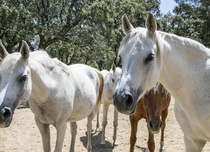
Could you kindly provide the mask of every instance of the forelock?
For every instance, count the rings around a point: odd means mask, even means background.
[[[0,66],[2,69],[3,71],[5,69],[11,71],[17,64],[19,60],[20,62],[21,58],[19,57],[21,57],[19,52],[15,52],[15,53],[10,54],[5,57],[2,61],[0,61],[1,62],[0,65]]]
[[[125,45],[125,44],[130,43],[132,43],[132,41],[137,39],[138,37],[142,37],[146,38],[146,28],[145,28],[138,27],[134,29],[124,37],[120,45],[119,51],[118,54],[120,52]]]

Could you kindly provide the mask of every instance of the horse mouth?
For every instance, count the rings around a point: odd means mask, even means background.
[[[9,127],[12,121],[12,117],[8,118],[5,122],[0,122],[0,128],[5,128]]]
[[[135,112],[136,106],[136,104],[133,104],[133,106],[129,108],[125,107],[120,107],[117,105],[116,105],[115,101],[114,104],[118,111],[123,114],[127,115],[131,115]]]
[[[126,91],[123,92],[121,91],[117,92],[115,92],[114,97],[113,95],[114,101],[114,105],[120,113],[128,115],[132,115],[135,111],[136,107],[136,103],[137,99],[135,95],[134,97],[130,92]]]
[[[12,121],[13,117],[12,110],[11,112],[10,108],[6,108],[8,107],[5,108],[1,110],[0,119],[0,128],[4,128],[9,127]]]
[[[158,134],[159,132],[159,128],[158,130],[154,130],[150,128],[150,130],[148,127],[149,132],[153,134]]]

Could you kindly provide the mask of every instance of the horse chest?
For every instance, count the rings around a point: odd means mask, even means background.
[[[39,106],[32,104],[30,106],[32,111],[35,115],[36,119],[37,119],[41,122],[45,124],[50,124],[55,125],[58,120],[62,117],[65,117],[65,114],[62,115],[62,111],[61,113],[62,110],[55,109],[55,107],[53,106],[47,105],[49,106],[44,105],[46,106]]]
[[[53,113],[50,112],[45,110],[40,110],[40,114],[38,115],[38,119],[43,123],[50,124],[54,125],[55,124],[55,120],[53,119],[55,119]]]
[[[176,118],[180,125],[180,126],[184,132],[190,136],[192,136],[196,138],[207,139],[205,140],[210,141],[210,129],[209,131],[210,123],[210,113],[208,109],[210,108],[210,103],[208,104],[199,105],[199,103],[193,105],[195,106],[192,106],[192,105],[189,107],[184,107],[176,102],[175,103],[174,110]],[[201,101],[200,103],[202,103]]]
[[[48,124],[55,125],[55,119],[52,112],[48,110],[35,106],[31,106],[31,109],[34,114],[35,114],[35,118],[40,121],[40,122],[44,124]]]

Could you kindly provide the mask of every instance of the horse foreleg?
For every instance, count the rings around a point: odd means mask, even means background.
[[[50,131],[49,126],[48,124],[44,124],[40,122],[36,117],[35,120],[35,121],[37,125],[42,137],[43,149],[44,152],[51,152],[50,141]]]
[[[206,142],[207,141],[201,140],[190,138],[188,135],[187,137],[185,133],[184,135],[184,139],[185,149],[186,152],[202,152],[204,145],[205,147]]]
[[[103,103],[103,117],[102,128],[102,132],[100,145],[103,146],[105,146],[106,142],[105,144],[105,130],[107,123],[107,119],[108,109],[110,104],[108,104],[105,100]]]
[[[192,129],[188,121],[191,121],[187,119],[185,114],[183,110],[181,109],[177,103],[177,101],[175,101],[174,104],[174,112],[176,119],[178,122],[184,135],[185,152],[202,152],[203,147],[205,146],[206,142],[205,140],[200,140],[196,137],[194,133],[195,133]]]
[[[155,150],[155,145],[154,138],[154,134],[150,133],[149,129],[148,131],[149,135],[148,143],[147,141],[149,151],[152,152],[156,151]]]
[[[77,132],[77,126],[76,122],[72,122],[70,123],[71,125],[71,139],[70,152],[74,152],[75,142],[75,140]]]
[[[87,121],[87,139],[88,137],[87,143],[87,147],[86,147],[88,151],[89,152],[91,152],[92,149],[91,138],[92,122],[93,118],[94,120],[95,113],[93,112],[88,116]]]
[[[114,106],[114,120],[113,124],[114,128],[113,141],[113,146],[117,146],[118,144],[116,137],[117,135],[118,119],[118,112],[116,108]]]
[[[134,148],[136,141],[137,137],[136,136],[138,124],[138,120],[136,119],[134,115],[131,115],[129,116],[131,127],[130,142],[130,152],[134,152]]]
[[[66,130],[66,126],[67,122],[65,121],[61,122],[59,122],[55,124],[55,125],[57,132],[56,144],[54,152],[61,152],[62,150],[64,138]]]
[[[162,113],[161,118],[162,116],[162,121],[161,134],[160,149],[159,148],[160,152],[162,152],[164,151],[164,132],[166,124],[166,120],[168,113],[168,108],[167,108],[163,110]]]

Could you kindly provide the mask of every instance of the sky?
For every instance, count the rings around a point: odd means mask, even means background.
[[[160,9],[161,13],[166,14],[170,11],[172,13],[173,8],[177,5],[174,1],[175,0],[161,0]]]

